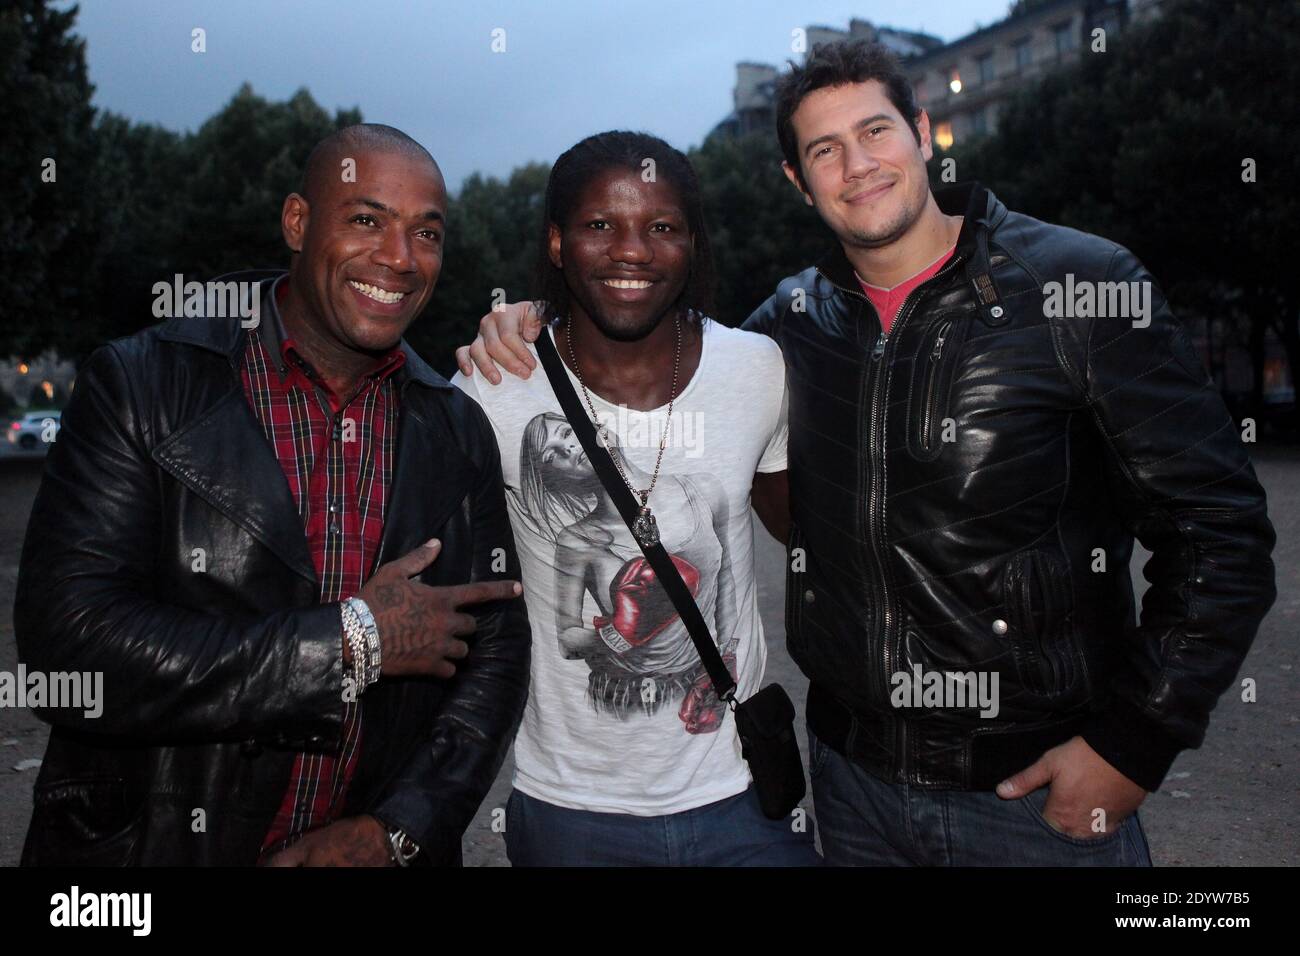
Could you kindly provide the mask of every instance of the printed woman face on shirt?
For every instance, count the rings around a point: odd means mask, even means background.
[[[554,480],[563,482],[579,476],[590,475],[592,470],[587,464],[587,457],[575,432],[567,421],[550,419],[543,422],[544,431],[540,449],[540,459],[545,473]]]
[[[566,527],[592,513],[606,496],[573,428],[561,413],[547,412],[535,416],[525,428],[520,447],[519,467],[522,503],[552,541]],[[610,447],[617,447],[617,436],[610,438]]]
[[[573,428],[563,416],[553,413],[536,416],[526,429],[521,449],[521,473],[531,473],[538,491],[555,499],[557,504],[568,507],[574,521],[591,513],[600,498],[607,496]],[[619,436],[609,427],[603,425],[598,428],[598,440],[615,455],[621,447]],[[642,473],[626,459],[621,459],[624,468],[633,479]],[[575,499],[585,499],[597,495],[596,501],[578,503]]]

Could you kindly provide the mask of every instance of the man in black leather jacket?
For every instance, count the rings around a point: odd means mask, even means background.
[[[789,399],[790,532],[786,630],[790,653],[811,681],[807,712],[816,817],[827,863],[1136,865],[1151,859],[1135,811],[1183,749],[1200,746],[1214,702],[1232,683],[1275,594],[1271,553],[1275,535],[1238,429],[1154,281],[1128,250],[1103,239],[1015,214],[977,184],[931,193],[924,164],[932,157],[929,123],[899,65],[879,46],[846,43],[818,46],[778,86],[777,117],[787,176],[840,241],[820,264],[788,279],[744,324],[774,337],[784,351]],[[457,358],[521,372],[538,325],[513,309],[483,318],[480,340]],[[1128,570],[1134,537],[1151,551],[1140,624]]]
[[[1272,528],[1239,431],[1151,276],[1128,251],[1104,239],[1017,215],[978,185],[931,194],[924,165],[931,155],[928,121],[896,67],[872,47],[844,44],[822,48],[780,82],[777,120],[789,179],[835,232],[841,245],[819,265],[789,279],[745,324],[778,339],[788,368],[793,553],[787,588],[787,633],[791,653],[812,681],[808,707],[817,806],[828,862],[1145,863],[1149,858],[1134,812],[1148,791],[1157,789],[1179,750],[1201,744],[1212,706],[1232,682],[1273,597]],[[896,851],[862,850],[863,831],[889,835],[891,814],[935,814],[937,796],[956,820],[934,839],[894,836]],[[984,708],[941,693],[918,708],[916,686],[934,675],[998,676],[995,706]],[[903,285],[950,250],[947,260],[903,298],[886,332],[874,293]],[[1152,552],[1140,625],[1128,570],[1134,536]],[[1040,852],[1019,830],[1026,816],[1063,845]],[[918,808],[913,789],[936,791]],[[852,795],[854,787],[876,788],[866,801]]]
[[[226,277],[256,285],[260,306],[255,323],[213,316],[176,318],[103,347],[83,366],[32,511],[16,590],[15,627],[21,658],[31,671],[103,672],[103,715],[50,707],[38,713],[54,726],[34,793],[35,808],[23,857],[25,864],[458,864],[461,838],[504,759],[526,699],[530,637],[518,574],[492,429],[477,406],[426,365],[400,337],[429,300],[441,266],[446,196],[440,171],[425,149],[390,127],[364,125],[334,133],[312,153],[301,190],[285,200],[281,226],[293,260],[288,275]]]

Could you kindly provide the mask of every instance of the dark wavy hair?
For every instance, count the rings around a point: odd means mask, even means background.
[[[554,266],[549,256],[549,225],[564,229],[583,189],[598,175],[610,169],[625,169],[641,174],[645,159],[653,159],[655,175],[672,185],[679,197],[694,244],[690,273],[676,306],[688,318],[702,318],[712,314],[716,279],[697,175],[686,156],[658,137],[643,132],[607,131],[587,137],[563,153],[556,161],[549,175],[533,282],[533,298],[547,322],[569,315],[570,295],[562,270]]]
[[[806,97],[817,90],[877,80],[882,84],[889,100],[906,121],[919,145],[921,140],[918,125],[921,111],[910,80],[896,56],[883,45],[862,40],[846,41],[815,44],[801,66],[790,61],[791,69],[778,79],[775,90],[777,135],[785,159],[803,182],[801,162],[792,116]]]

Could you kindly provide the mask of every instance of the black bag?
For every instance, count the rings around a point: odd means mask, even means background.
[[[633,535],[688,630],[718,696],[733,709],[744,758],[748,761],[762,810],[769,819],[782,819],[791,813],[806,793],[804,773],[794,729],[795,708],[786,691],[778,684],[768,685],[742,704],[735,700],[736,683],[728,671],[691,593],[661,543],[648,547]],[[593,468],[630,530],[641,508],[631,490],[626,486],[609,454],[597,438],[595,428],[582,405],[546,328],[536,343],[538,355],[552,387]]]

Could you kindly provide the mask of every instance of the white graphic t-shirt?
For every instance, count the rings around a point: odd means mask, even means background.
[[[480,403],[495,428],[533,638],[531,691],[515,747],[515,787],[555,805],[591,811],[657,816],[694,808],[741,793],[750,783],[730,709],[719,702],[683,622],[589,464],[540,365],[527,381],[505,374],[500,385],[458,373],[452,381]],[[648,488],[667,420],[668,434],[660,475],[648,502],[665,548],[683,577],[745,699],[759,688],[767,657],[754,580],[750,494],[754,474],[786,469],[785,375],[781,353],[771,338],[705,322],[699,365],[667,416],[667,406],[643,412],[611,404],[591,393],[606,439],[636,489]]]

